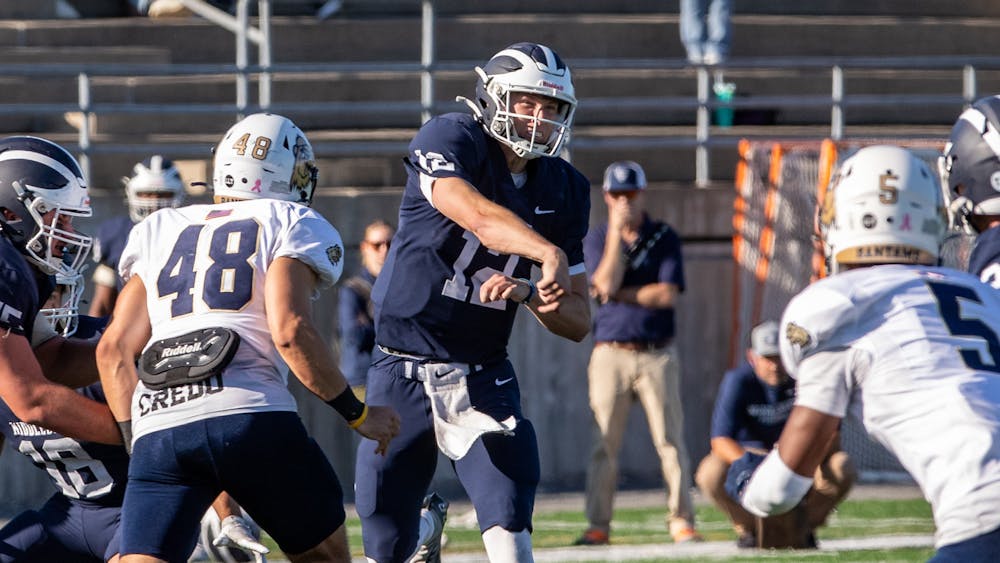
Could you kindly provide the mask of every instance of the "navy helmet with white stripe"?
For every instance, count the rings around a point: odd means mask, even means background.
[[[48,140],[29,136],[16,136],[0,139],[0,208],[10,212],[0,217],[0,232],[15,244],[31,263],[45,273],[74,277],[86,262],[91,245],[91,237],[75,232],[72,226],[72,217],[89,217],[92,213],[87,186],[80,167],[75,158],[62,147]]]
[[[511,147],[517,156],[524,158],[534,158],[540,156],[557,156],[562,146],[568,140],[577,102],[569,68],[554,50],[546,46],[534,43],[523,42],[510,45],[493,56],[484,66],[475,69],[478,78],[475,104],[466,100],[480,118],[489,134],[501,142]],[[559,104],[557,119],[541,120],[535,117],[515,113],[511,107],[511,92],[540,95],[555,99]],[[548,139],[525,139],[518,135],[515,126],[515,119],[546,121],[554,128]]]
[[[978,216],[1000,216],[1000,96],[990,96],[979,100],[961,114],[953,127],[939,164],[945,194],[948,199],[953,221],[968,231],[980,230],[982,223],[974,219]]]

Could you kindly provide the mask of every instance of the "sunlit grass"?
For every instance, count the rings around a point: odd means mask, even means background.
[[[817,534],[820,544],[825,539],[854,538],[894,535],[930,535],[934,528],[929,505],[922,499],[888,500],[849,500],[841,504]],[[756,552],[745,557],[719,559],[723,561],[759,561],[763,559],[780,561],[839,562],[881,561],[890,562],[926,561],[933,553],[932,548],[901,548],[886,550],[866,550],[835,552],[788,551]],[[615,513],[612,528],[612,543],[616,545],[666,543],[670,541],[666,526],[666,508],[619,508]],[[537,510],[534,519],[533,545],[537,548],[570,547],[587,525],[582,511],[551,511]],[[461,514],[453,509],[445,529],[448,539],[444,560],[447,561],[447,553],[469,552],[484,553],[480,535],[472,513]],[[708,541],[735,541],[736,536],[723,513],[713,506],[699,506],[696,515],[699,531]],[[350,545],[355,556],[362,556],[361,527],[357,516],[350,515],[347,522]],[[265,543],[277,550],[270,538],[265,538]],[[683,560],[669,559],[674,562]]]

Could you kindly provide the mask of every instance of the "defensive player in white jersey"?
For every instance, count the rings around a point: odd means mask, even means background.
[[[810,285],[790,302],[782,318],[781,356],[788,371],[797,381],[797,399],[777,446],[750,477],[755,462],[746,455],[730,468],[729,493],[742,495],[742,505],[756,515],[780,514],[795,506],[811,486],[813,472],[848,410],[862,422],[869,434],[892,452],[916,481],[931,504],[935,520],[937,553],[932,561],[960,561],[964,563],[996,561],[1000,545],[1000,294],[970,274],[935,266],[947,219],[936,175],[919,159],[899,147],[875,146],[862,149],[843,163],[819,211],[819,223],[827,258],[835,275]]]
[[[337,410],[359,433],[375,441],[380,452],[398,431],[398,417],[392,409],[365,405],[354,396],[311,320],[311,302],[319,289],[335,284],[343,269],[343,245],[339,234],[320,214],[308,208],[316,182],[316,169],[310,144],[300,129],[283,116],[256,113],[235,124],[216,147],[213,178],[215,204],[158,210],[133,228],[119,264],[119,273],[125,282],[108,328],[98,347],[98,363],[109,404],[125,435],[133,433],[133,451],[122,517],[122,562],[183,561],[196,543],[200,518],[219,491],[226,490],[294,561],[349,561],[341,489],[331,465],[303,427],[286,384],[288,368],[310,390]]]

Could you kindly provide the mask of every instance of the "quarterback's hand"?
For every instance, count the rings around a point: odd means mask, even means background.
[[[559,307],[561,298],[569,292],[571,287],[568,269],[568,259],[564,251],[554,246],[554,250],[541,262],[541,276],[536,285],[539,297],[543,303],[537,307],[538,312],[545,313],[556,311]]]
[[[746,487],[750,479],[757,468],[764,460],[766,456],[747,451],[743,455],[732,463],[728,471],[724,487],[727,494],[733,499],[739,502]]]
[[[481,302],[486,303],[502,300],[512,300],[517,303],[523,303],[531,292],[529,285],[523,281],[497,273],[493,275],[482,284],[480,288],[480,298]]]
[[[400,419],[395,410],[387,406],[368,406],[368,416],[356,430],[363,436],[378,442],[375,453],[385,455],[389,442],[399,433]]]
[[[234,515],[230,515],[221,522],[219,535],[211,542],[218,547],[237,547],[254,555],[257,560],[263,560],[256,555],[266,555],[271,550],[255,539],[246,520],[240,516]]]

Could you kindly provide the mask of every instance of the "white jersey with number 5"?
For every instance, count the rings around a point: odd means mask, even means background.
[[[969,539],[1000,527],[1000,293],[968,274],[944,268],[886,265],[858,269],[838,274],[809,286],[789,303],[782,320],[781,354],[786,367],[797,380],[797,404],[841,418],[850,409],[871,436],[887,447],[915,479],[933,508],[937,547]]]
[[[280,256],[302,261],[315,271],[320,289],[334,284],[343,269],[343,243],[337,230],[317,212],[299,204],[269,199],[261,199],[211,205],[197,205],[158,211],[133,228],[119,265],[119,273],[125,281],[137,274],[145,285],[152,335],[151,342],[210,327],[225,327],[235,331],[242,338],[237,353],[222,376],[158,391],[149,390],[140,381],[132,400],[132,418],[135,439],[150,432],[216,416],[251,412],[296,410],[296,403],[287,388],[287,367],[274,346],[265,315],[264,283],[269,265]]]

